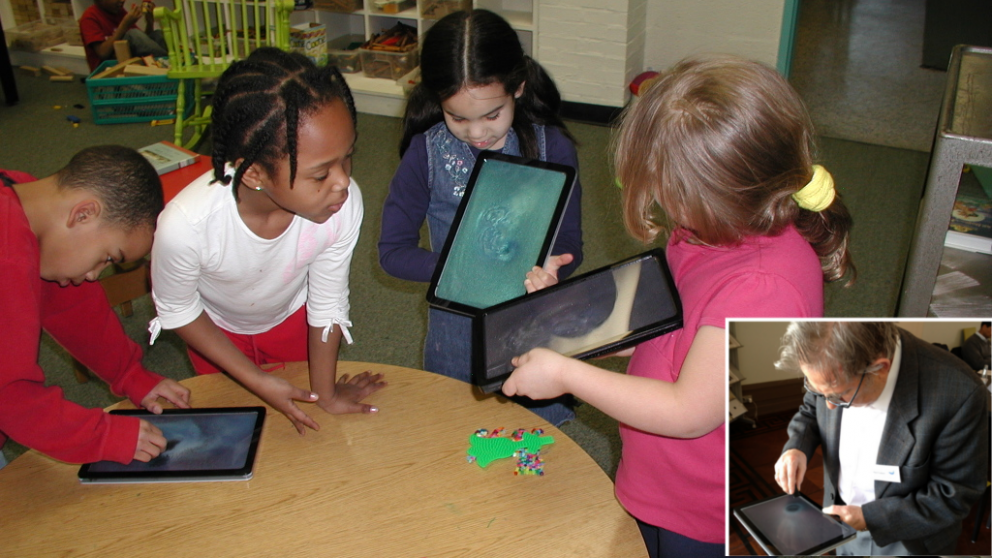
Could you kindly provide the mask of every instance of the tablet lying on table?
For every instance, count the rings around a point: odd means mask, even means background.
[[[498,390],[512,371],[511,359],[534,348],[545,347],[565,355],[582,359],[609,354],[682,327],[682,310],[680,300],[666,263],[663,250],[656,249],[611,265],[574,277],[542,290],[480,311],[473,321],[473,382],[487,392]]]
[[[797,492],[796,495],[784,494],[733,509],[734,516],[743,524],[758,543],[770,555],[822,555],[854,539],[857,533],[854,529],[833,516],[823,514],[822,509],[804,494]]]
[[[265,407],[206,408],[196,409],[165,409],[160,416],[144,410],[114,410],[111,414],[133,416],[146,420],[160,429],[167,440],[167,448],[157,457],[146,463],[135,460],[127,465],[107,461],[85,464],[80,468],[78,476],[83,483],[187,482],[200,481],[249,480],[252,476],[255,457],[265,417]]]
[[[479,154],[428,289],[427,298],[431,305],[466,315],[473,315],[477,309],[485,308],[525,294],[524,278],[534,265],[543,266],[552,247],[574,183],[575,169],[567,166],[484,151]]]

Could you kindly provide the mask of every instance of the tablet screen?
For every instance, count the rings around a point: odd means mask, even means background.
[[[160,429],[167,441],[166,449],[158,456],[148,462],[133,461],[126,465],[110,461],[103,461],[84,465],[80,470],[80,478],[85,482],[135,482],[197,480],[236,480],[250,477],[265,411],[264,407],[195,409],[169,409],[158,415],[142,411],[112,411],[112,413],[137,416],[151,423]]]
[[[738,508],[734,513],[755,537],[768,553],[774,555],[815,555],[824,553],[855,537],[856,533],[854,529],[834,518],[822,513],[822,509],[803,494],[794,495],[785,494]]]
[[[629,259],[570,279],[548,288],[483,311],[476,319],[476,363],[474,367],[474,381],[488,391],[495,390],[512,370],[511,359],[536,347],[544,347],[574,358],[589,358],[618,350],[681,327],[682,323],[681,305],[668,271],[662,250],[654,250]]]
[[[469,308],[485,308],[525,294],[524,278],[534,265],[542,265],[551,247],[572,187],[574,168],[485,152],[480,154],[440,260],[429,302],[451,309],[451,303]]]

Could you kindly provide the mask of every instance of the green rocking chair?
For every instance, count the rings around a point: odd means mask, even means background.
[[[170,69],[167,77],[179,80],[177,94],[174,143],[192,150],[199,143],[210,122],[212,107],[204,100],[203,79],[219,77],[233,61],[243,59],[252,51],[261,46],[274,46],[285,50],[289,50],[289,17],[294,8],[294,0],[176,0],[176,9],[156,7],[153,14],[162,28],[168,49]],[[187,90],[191,86],[193,107],[187,107]],[[184,141],[187,129],[192,129],[192,135]]]

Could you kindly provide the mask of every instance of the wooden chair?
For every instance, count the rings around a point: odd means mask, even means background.
[[[170,69],[167,77],[179,80],[177,99],[174,143],[192,149],[197,145],[210,122],[211,106],[204,101],[203,79],[219,77],[233,61],[245,58],[253,50],[262,46],[272,46],[284,49],[289,49],[289,17],[294,8],[294,0],[176,0],[176,8],[156,7],[153,14],[162,28],[169,54]],[[192,88],[192,107],[187,107],[188,88]],[[192,129],[192,135],[187,141],[182,141],[187,129]]]

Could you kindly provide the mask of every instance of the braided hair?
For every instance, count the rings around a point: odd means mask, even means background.
[[[523,95],[515,100],[513,128],[520,140],[522,156],[536,159],[540,153],[533,124],[557,127],[574,142],[559,114],[561,97],[556,85],[541,65],[525,54],[516,33],[507,21],[497,14],[482,8],[451,13],[437,22],[424,35],[421,54],[421,82],[411,91],[404,116],[404,130],[400,146],[400,156],[404,154],[414,135],[424,132],[444,119],[441,103],[456,94],[465,87],[485,86],[495,83],[501,84],[506,94],[513,95],[525,83]]]
[[[337,68],[331,65],[318,67],[302,54],[286,52],[273,47],[262,47],[243,60],[234,62],[221,76],[213,100],[213,150],[212,159],[215,181],[233,185],[233,194],[238,200],[238,187],[244,174],[256,162],[270,175],[275,174],[277,163],[288,155],[290,168],[289,183],[291,188],[297,171],[297,146],[300,117],[312,114],[334,99],[342,99],[349,111],[353,124],[357,123],[356,112],[351,91]],[[225,163],[242,160],[233,177],[225,173]]]

